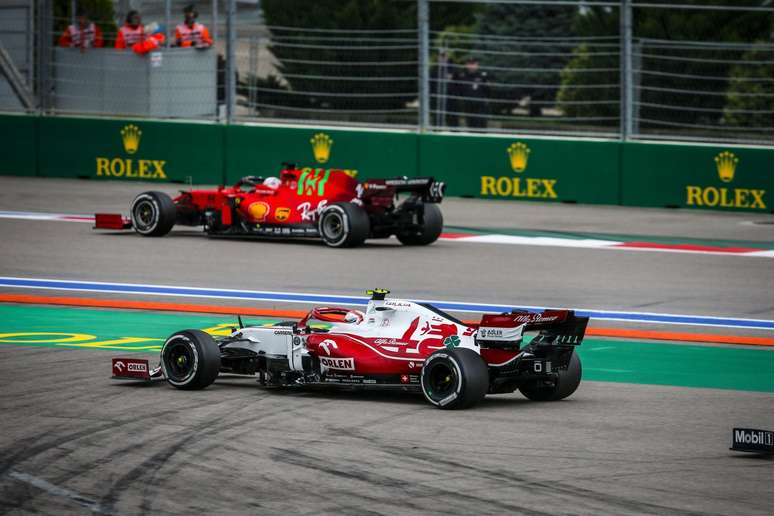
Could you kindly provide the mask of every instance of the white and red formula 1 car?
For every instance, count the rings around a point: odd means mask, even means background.
[[[518,389],[530,400],[549,401],[566,398],[576,390],[581,380],[581,362],[574,348],[581,343],[588,323],[588,317],[577,317],[572,310],[521,311],[483,315],[479,324],[466,324],[428,304],[386,298],[387,290],[374,290],[365,312],[344,308],[314,308],[300,321],[279,323],[269,326],[245,326],[233,329],[231,335],[215,338],[199,330],[184,330],[172,334],[162,346],[160,366],[151,370],[147,361],[130,358],[113,358],[113,378],[148,380],[165,378],[173,387],[190,390],[206,388],[222,373],[257,375],[261,385],[292,387],[335,385],[364,388],[395,388],[422,392],[427,400],[437,407],[446,409],[470,407],[482,400],[486,394],[510,393]],[[527,344],[524,332],[537,332]]]

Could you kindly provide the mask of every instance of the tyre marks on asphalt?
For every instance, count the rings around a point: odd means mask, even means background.
[[[98,514],[110,515],[115,513],[111,511],[107,511],[96,501],[70,490],[59,487],[44,480],[18,471],[11,470],[8,474],[8,476],[18,481],[26,483],[51,495],[66,498],[71,500],[76,504]]]
[[[706,513],[680,509],[667,505],[638,502],[625,497],[573,485],[566,480],[547,480],[535,474],[516,473],[518,452],[515,456],[513,469],[493,469],[489,466],[481,467],[470,461],[454,460],[444,449],[437,453],[433,449],[437,444],[433,442],[412,446],[408,454],[404,444],[387,442],[378,436],[363,433],[362,428],[368,426],[361,424],[359,428],[341,427],[335,429],[335,435],[346,435],[381,453],[389,455],[398,463],[414,462],[433,471],[452,471],[462,475],[466,483],[471,484],[477,481],[494,489],[522,492],[520,497],[531,501],[531,506],[515,506],[511,504],[501,504],[494,500],[489,487],[482,487],[483,497],[472,496],[470,488],[464,500],[495,507],[498,512],[505,511],[523,514],[556,514],[552,512],[545,512],[529,507],[543,503],[535,495],[554,501],[559,497],[564,497],[567,504],[583,510],[578,512],[630,514],[648,513],[681,516],[699,516]],[[437,493],[427,492],[431,486],[423,485],[418,494],[426,493],[429,498],[438,497],[444,499],[453,498],[460,494],[442,489]],[[570,479],[582,478],[574,470],[570,475]],[[462,455],[471,454],[471,449],[462,449]],[[529,446],[530,451],[541,451],[539,447]],[[468,510],[474,510],[478,505],[472,505]],[[620,462],[628,461],[621,457]],[[463,510],[460,514],[470,513]]]

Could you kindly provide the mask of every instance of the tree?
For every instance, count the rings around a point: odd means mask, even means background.
[[[620,112],[620,84],[618,48],[606,46],[612,44],[616,46],[617,42],[611,38],[618,38],[618,14],[616,10],[600,7],[590,7],[577,13],[574,23],[574,31],[580,36],[607,37],[601,44],[593,45],[588,42],[580,44],[573,52],[574,56],[561,73],[561,87],[557,96],[557,103],[567,117],[618,117]]]
[[[640,105],[634,107],[642,127],[663,128],[672,126],[715,125],[720,121],[726,99],[724,93],[728,88],[728,77],[734,62],[741,58],[741,52],[730,45],[724,47],[716,44],[747,42],[768,36],[771,31],[771,16],[753,12],[713,10],[691,10],[644,8],[634,10],[634,39],[635,99]],[[581,47],[563,73],[563,87],[559,95],[559,101],[565,113],[577,116],[607,116],[613,112],[612,106],[591,104],[607,98],[617,98],[612,89],[572,89],[595,80],[599,84],[619,84],[618,57],[590,56]],[[581,37],[618,35],[619,10],[594,7],[578,11],[574,28]],[[726,0],[701,0],[702,4],[729,5]],[[609,69],[608,72],[583,73],[582,68]],[[568,101],[590,103],[570,105]],[[709,46],[694,42],[711,42]]]
[[[416,2],[387,0],[263,0],[262,6],[267,24],[272,28],[272,42],[270,49],[279,62],[278,70],[288,85],[291,92],[283,97],[295,105],[319,110],[393,110],[402,108],[417,97],[418,88],[416,18]],[[471,22],[475,6],[433,7],[431,13],[431,28],[445,27],[449,23]],[[384,29],[405,31],[404,32],[380,33]],[[341,32],[320,33],[320,29],[336,30]],[[288,30],[287,27],[310,30]]]
[[[606,71],[591,71],[601,68],[605,70],[612,66],[617,66],[616,60],[609,57],[597,57],[590,50],[588,44],[583,44],[574,50],[574,56],[561,73],[562,85],[557,95],[557,103],[567,117],[595,117],[618,118],[620,110],[619,89],[617,82],[608,82],[618,77]],[[618,122],[612,121],[613,125]],[[609,122],[603,125],[610,125]]]
[[[756,12],[707,10],[644,9],[635,12],[635,36],[641,39],[642,60],[640,66],[644,71],[641,77],[640,114],[644,125],[663,128],[663,124],[647,121],[652,120],[685,125],[715,125],[720,120],[725,102],[724,92],[728,89],[728,77],[734,62],[740,59],[741,51],[729,47],[678,45],[649,40],[727,43],[749,42],[768,37],[771,30],[771,17]],[[725,0],[703,0],[704,4],[729,5]]]
[[[516,102],[526,96],[531,97],[530,113],[539,116],[541,106],[553,101],[559,88],[560,72],[571,59],[572,46],[557,43],[549,38],[566,38],[574,35],[573,22],[577,8],[570,6],[541,6],[490,4],[477,14],[474,32],[480,35],[496,37],[480,41],[470,52],[472,57],[478,58],[483,68],[493,67],[489,73],[491,77],[493,96],[500,99],[510,99]],[[505,104],[505,109],[513,107]],[[525,86],[510,86],[518,84]],[[518,40],[513,37],[524,38]]]
[[[731,69],[723,120],[728,125],[753,128],[774,128],[774,70],[774,52],[771,45],[766,46],[762,44],[745,52],[740,62]]]

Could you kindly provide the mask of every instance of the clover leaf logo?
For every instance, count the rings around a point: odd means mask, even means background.
[[[459,346],[460,344],[460,338],[456,335],[451,335],[453,336],[446,337],[443,342],[444,346],[449,349],[452,349]]]

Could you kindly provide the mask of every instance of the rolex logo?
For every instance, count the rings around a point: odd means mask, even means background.
[[[318,133],[313,136],[310,141],[316,161],[320,163],[326,163],[329,159],[332,146],[334,142],[326,133]]]
[[[739,161],[739,159],[732,153],[728,151],[723,151],[714,158],[720,180],[727,183],[732,181],[734,178],[736,167]]]
[[[132,124],[128,124],[121,131],[122,140],[125,151],[129,154],[134,154],[138,150],[142,133],[138,127]]]
[[[508,153],[510,158],[510,163],[514,172],[523,172],[527,167],[529,155],[531,151],[527,145],[520,142],[512,143],[508,149]]]

